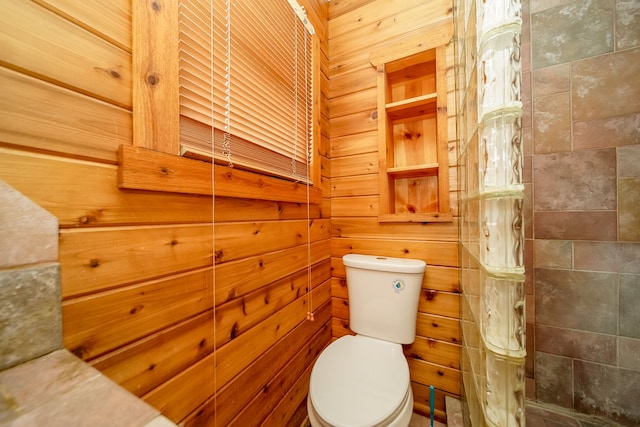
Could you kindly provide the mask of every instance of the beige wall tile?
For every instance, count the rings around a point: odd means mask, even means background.
[[[618,191],[619,241],[640,242],[640,178],[618,178]]]
[[[573,364],[570,358],[558,356],[537,351],[535,352],[535,374],[536,396],[538,401],[557,405],[568,408],[573,408],[573,396],[571,384],[573,383]]]
[[[578,121],[585,121],[632,114],[640,112],[640,52],[640,48],[623,51],[575,62],[572,66],[571,75],[571,93],[573,120]]]
[[[634,145],[632,146],[621,147],[617,149],[617,176],[619,177],[640,178],[640,145]],[[638,124],[638,132],[640,132],[640,121]]]
[[[636,426],[640,425],[640,405],[638,405],[638,396],[640,396],[640,372],[622,369],[618,369],[618,402],[617,400],[618,407],[613,415],[613,419],[618,418],[627,425]]]
[[[567,4],[572,2],[572,0],[530,0],[530,11],[532,14],[548,9],[553,8]]]
[[[604,149],[602,150],[588,150],[566,153],[535,155],[533,159],[534,183],[534,211],[573,211],[596,210],[616,210],[616,160],[615,149]]]
[[[544,240],[536,239],[534,242],[534,249],[535,253],[534,258],[534,265],[538,268],[557,268],[570,269],[572,266],[573,243],[571,241],[555,240]]]
[[[607,334],[616,334],[618,326],[618,296],[617,275],[613,273],[601,273],[586,271],[579,271],[548,269],[535,269],[536,324],[541,324]]]
[[[571,329],[561,328],[543,325],[537,325],[536,330],[536,334],[537,350],[562,356],[612,365],[617,365],[617,340],[615,335],[594,333]]]
[[[594,413],[597,407],[602,409],[611,408],[613,403],[617,404],[618,398],[617,369],[610,366],[576,360],[574,363],[574,386],[575,408],[579,411],[585,413]]]
[[[591,242],[576,241],[574,244],[574,268],[582,270],[601,271],[640,274],[640,243]]]
[[[553,66],[539,69],[532,72],[532,88],[534,97],[538,97],[545,96],[562,92],[568,92],[570,89],[570,64],[563,64],[561,65]]]
[[[538,154],[564,152],[571,151],[571,118],[570,95],[566,92],[533,99],[533,131],[534,153]]]
[[[618,366],[624,368],[640,372],[640,339],[636,339],[623,337],[618,337]]]
[[[564,4],[535,13],[533,6],[531,19],[532,45],[532,69],[538,69],[553,65],[565,63],[613,51],[614,17],[614,0],[596,0],[588,1],[578,0],[573,2]]]
[[[640,46],[640,1],[636,0],[616,0],[616,24],[615,22],[616,49],[620,50]]]
[[[634,144],[640,144],[640,114],[635,113],[626,115],[586,121],[573,122],[573,150],[600,148],[616,147]]]
[[[640,300],[640,275],[631,275],[625,274],[620,276],[620,303],[619,310],[620,320],[619,327],[621,336],[636,338],[640,338],[640,312],[636,302]]]
[[[587,240],[613,241],[617,240],[617,213],[614,209],[610,211],[556,212],[537,212],[535,215],[535,235],[536,239]]]

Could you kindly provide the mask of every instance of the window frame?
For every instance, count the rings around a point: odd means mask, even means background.
[[[132,5],[133,39],[132,65],[133,71],[132,91],[133,95],[133,146],[153,150],[181,158],[180,127],[179,73],[179,17],[177,3],[165,4],[157,2],[143,2],[135,1]],[[320,158],[319,151],[321,134],[320,129],[320,50],[318,36],[313,34],[312,51],[312,82],[313,98],[311,123],[313,128],[313,148],[309,174],[311,186],[319,190],[320,180]],[[213,167],[213,158],[205,155],[196,156],[188,160],[209,162]],[[273,176],[263,171],[251,170],[258,180]],[[292,180],[296,187],[306,188]],[[181,161],[176,164],[187,164]],[[130,182],[126,185],[136,185]],[[280,177],[272,179],[285,179]]]

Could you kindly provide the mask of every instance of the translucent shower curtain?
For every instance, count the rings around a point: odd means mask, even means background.
[[[521,7],[519,0],[454,0],[456,32],[456,85],[459,182],[461,190],[460,199],[461,286],[462,292],[461,316],[463,341],[462,364],[465,413],[465,424],[476,426],[524,426],[525,293],[524,289],[523,232],[522,136],[521,131],[522,118],[520,53]]]

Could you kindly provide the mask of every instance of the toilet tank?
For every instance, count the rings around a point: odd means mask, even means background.
[[[411,344],[415,338],[418,305],[426,263],[421,260],[352,254],[342,257],[345,266],[349,299],[350,321],[350,329],[359,334],[401,344]]]

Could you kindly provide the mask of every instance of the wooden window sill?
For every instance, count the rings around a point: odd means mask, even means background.
[[[312,186],[308,188],[306,184],[286,180],[197,160],[139,147],[121,145],[119,151],[118,187],[122,189],[154,191],[205,195],[209,195],[298,203],[320,204],[322,200],[322,192],[320,188]]]

